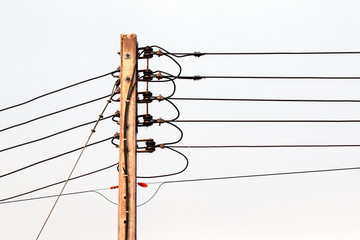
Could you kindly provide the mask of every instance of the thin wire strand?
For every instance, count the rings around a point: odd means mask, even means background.
[[[191,98],[193,97],[188,98],[184,97],[185,98],[172,97],[169,99],[176,101],[178,100],[183,101],[181,100],[188,101],[238,101],[253,102],[251,101],[258,102],[341,102],[356,103],[360,102],[360,100],[353,99],[262,99],[250,98],[252,99],[244,98],[240,98],[242,99],[236,98]]]
[[[115,73],[120,71],[116,70],[96,77],[95,77],[73,84],[67,86],[50,92],[43,94],[29,100],[25,101],[24,102],[0,109],[0,112],[4,111],[17,107],[21,106],[34,101],[36,100],[52,94],[59,92],[72,87],[88,82],[104,77],[108,75],[114,74]]]
[[[67,180],[62,180],[64,181],[61,181],[44,186],[36,189],[30,190],[30,191],[19,194],[9,197],[1,199],[0,198],[0,203],[3,202],[23,196],[45,189],[61,184],[66,182]],[[71,181],[77,179],[94,174],[108,169],[113,167],[117,165],[119,163],[115,163],[106,167],[84,174],[74,177],[70,178],[68,181]]]
[[[224,55],[341,55],[356,54],[360,54],[360,52],[358,51],[301,51],[297,52],[291,51],[287,52],[286,51],[282,52],[204,52],[184,53],[166,53],[164,54],[169,54],[176,57],[180,58],[184,57],[193,56],[198,57],[208,55],[213,55],[217,56]]]
[[[306,174],[317,173],[330,172],[343,171],[356,170],[360,170],[360,167],[352,167],[350,168],[344,168],[326,169],[312,170],[302,171],[288,172],[270,173],[260,174],[246,175],[232,176],[218,177],[206,178],[188,179],[178,180],[159,182],[153,182],[147,183],[148,185],[155,184],[160,184],[156,191],[151,197],[150,199],[143,203],[138,206],[141,206],[151,201],[155,196],[163,185],[173,183],[186,183],[190,182],[209,181],[222,180],[233,179],[246,178],[265,177],[276,176],[287,175]]]
[[[46,195],[48,196],[44,196],[29,198],[14,200],[10,201],[0,202],[0,204],[6,204],[22,202],[37,200],[45,199],[50,198],[56,197],[59,195]],[[86,190],[73,192],[65,193],[62,194],[62,196],[67,196],[80,194],[92,192],[104,191],[105,190],[110,190],[110,188],[100,188],[98,189]]]
[[[139,207],[140,207],[146,204],[152,200],[158,192],[162,185],[166,184],[165,183],[161,183],[158,187],[154,194],[146,201],[136,206]]]
[[[2,129],[0,129],[0,133],[1,132],[17,127],[39,120],[43,118],[58,114],[75,108],[89,104],[106,98],[110,96],[111,95],[107,95],[105,96],[88,101],[82,103],[69,107],[63,109],[47,114],[37,117],[27,121],[10,126]]]
[[[161,182],[151,182],[146,184],[154,184],[167,183],[165,184],[172,183],[180,183],[191,182],[204,181],[223,180],[227,179],[248,178],[260,177],[277,176],[286,175],[307,174],[315,173],[330,172],[347,171],[354,170],[360,170],[360,167],[350,167],[346,168],[342,168],[324,169],[312,170],[300,171],[286,172],[270,173],[258,174],[246,175],[230,176],[218,177],[204,178],[190,179],[176,180]]]
[[[56,205],[58,201],[74,171],[80,159],[92,136],[95,132],[95,130],[100,121],[101,117],[102,118],[105,111],[108,106],[111,102],[111,100],[115,92],[117,86],[116,82],[113,87],[112,91],[108,100],[105,106],[101,112],[98,119],[93,128],[87,140],[78,157],[73,167],[58,196],[46,219],[37,236],[36,240],[39,238],[42,232]]]
[[[73,149],[69,151],[53,156],[34,163],[28,165],[17,169],[6,173],[1,175],[0,174],[0,178],[2,178],[16,173],[35,166],[60,157],[64,156],[77,151],[81,150],[84,147],[78,147],[80,148]],[[87,147],[93,146],[104,142],[112,139],[114,137],[110,137],[99,141],[88,144]]]
[[[75,126],[64,130],[58,131],[60,132],[53,133],[49,135],[36,139],[26,142],[16,145],[2,149],[0,149],[0,152],[8,151],[9,150],[20,147],[37,142],[53,137],[76,129],[81,127],[89,125],[96,122],[98,120],[93,120],[95,121],[92,121],[78,125]],[[100,120],[101,121],[108,119],[113,117],[115,115],[111,115],[106,117],[105,117]]]

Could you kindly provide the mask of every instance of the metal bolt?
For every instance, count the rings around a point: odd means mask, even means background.
[[[128,51],[126,54],[125,52],[125,57],[126,59],[130,59],[131,57],[131,55]]]
[[[131,79],[130,76],[126,76],[125,80],[128,82],[130,82]]]

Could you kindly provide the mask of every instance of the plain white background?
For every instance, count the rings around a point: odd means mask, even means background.
[[[111,1],[80,1],[2,1],[0,9],[0,97],[0,108],[8,106],[73,83],[114,70],[119,64],[120,33],[137,33],[139,46],[156,44],[174,52],[349,51],[360,51],[358,1],[294,1],[242,1]],[[152,201],[138,209],[138,239],[318,239],[359,239],[359,171],[174,184],[165,184]],[[190,160],[189,168],[181,175],[156,181],[360,166],[358,148],[290,149],[231,149],[181,150]],[[181,145],[280,144],[359,144],[359,123],[296,123],[192,124],[178,123],[185,133]],[[317,56],[239,56],[188,58],[180,59],[184,75],[321,76],[360,76],[360,55]],[[209,79],[198,81],[177,81],[176,97],[273,98],[312,99],[359,99],[360,82],[356,80],[239,80]],[[181,119],[360,119],[359,103],[351,103],[181,102],[174,101],[181,111]],[[40,239],[116,239],[117,225],[117,207],[93,193],[61,198]],[[42,99],[22,107],[0,113],[0,129],[5,127],[88,100],[109,94],[115,79],[108,77]],[[0,239],[35,239],[55,199],[49,199],[0,205]],[[106,102],[102,101],[0,133],[0,149],[31,140],[75,125],[96,119]],[[0,174],[51,156],[82,146],[92,128],[88,126],[42,142],[0,153]],[[65,179],[77,157],[75,153],[0,179],[0,197],[4,198]],[[181,156],[167,150],[158,149],[154,154],[138,155],[138,175],[163,174],[179,170],[185,165]],[[115,163],[118,159],[118,151],[109,142],[87,149],[74,174],[78,175]],[[114,168],[70,183],[65,192],[117,186],[117,172]],[[159,143],[176,139],[179,133],[169,125],[139,129],[139,138],[152,137]],[[171,118],[176,112],[167,103],[154,103],[149,107],[154,117]],[[114,122],[106,121],[99,125],[93,141],[112,136],[119,128]],[[176,73],[176,66],[164,57],[151,59],[150,68]],[[157,185],[138,189],[138,203],[144,202],[155,192]],[[171,91],[171,84],[151,84],[150,89],[155,94],[168,95]],[[59,193],[61,185],[34,194],[28,197]],[[117,190],[102,192],[109,198],[116,202]],[[120,106],[112,102],[105,115],[110,115]]]

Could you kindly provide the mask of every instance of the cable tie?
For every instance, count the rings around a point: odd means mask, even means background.
[[[160,144],[159,147],[163,149],[165,148],[165,144]]]
[[[159,123],[159,127],[163,122],[164,124],[164,118],[163,120],[160,116],[157,120],[157,123]]]
[[[163,55],[163,52],[159,49],[155,54],[159,57]]]
[[[194,53],[195,58],[196,57],[199,57],[205,54],[197,51],[195,52]]]
[[[159,102],[164,100],[164,98],[160,93],[156,98]]]
[[[92,129],[91,132],[95,133],[95,129]]]
[[[163,75],[159,72],[154,76],[159,80],[161,80],[163,77]]]
[[[193,75],[193,80],[196,81],[200,80],[204,77],[198,76],[200,75],[195,75],[194,77]]]
[[[109,103],[111,103],[111,100],[109,99],[106,101]]]
[[[99,115],[99,118],[102,119],[103,117],[103,115]]]

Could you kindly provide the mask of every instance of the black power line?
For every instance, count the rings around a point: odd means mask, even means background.
[[[312,144],[314,145],[308,144],[300,144],[298,145],[196,145],[180,146],[174,145],[176,146],[172,146],[172,148],[186,148],[190,149],[213,148],[320,148],[347,147],[360,147],[360,144]]]
[[[4,111],[17,107],[21,106],[36,100],[52,94],[59,92],[72,87],[88,82],[101,78],[120,71],[116,70],[111,72],[85,80],[67,86],[50,92],[43,94],[29,100],[25,101],[24,102],[0,109],[0,112]]]
[[[193,76],[180,76],[175,78],[179,79],[190,80],[212,79],[265,79],[284,80],[289,79],[308,80],[356,80],[360,79],[360,76],[220,76],[222,75],[216,76],[205,76],[195,75]]]
[[[292,120],[240,120],[236,119],[232,120],[219,120],[211,119],[213,120],[208,119],[204,119],[202,120],[198,119],[194,119],[188,120],[178,119],[180,120],[171,120],[168,122],[197,123],[333,123],[360,122],[360,120],[357,119],[351,120],[346,119],[342,120]]]
[[[252,102],[341,102],[356,103],[360,102],[360,100],[353,99],[265,99],[259,98],[261,99],[255,98],[203,98],[185,97],[181,98],[177,97],[172,97],[169,99],[174,100],[178,100],[183,101],[181,100],[188,101],[231,101]]]
[[[95,121],[92,121],[78,125],[75,126],[64,130],[58,131],[60,132],[53,133],[49,135],[36,139],[26,142],[16,145],[2,149],[0,149],[0,152],[2,152],[16,148],[30,144],[47,139],[66,132],[71,131],[78,128],[89,125],[96,122],[98,120],[93,120]],[[110,115],[112,116],[108,116],[101,119],[100,121],[102,121],[113,117],[115,115]]]
[[[194,56],[197,57],[208,55],[218,56],[225,55],[343,55],[356,54],[360,54],[360,52],[358,51],[306,51],[292,52],[288,51],[290,52],[204,52],[184,53],[164,53],[164,55],[170,55],[181,58],[182,57]]]
[[[31,167],[35,166],[48,161],[61,157],[66,155],[80,150],[84,148],[82,147],[78,147],[80,148],[73,149],[69,151],[53,156],[42,160],[31,164],[17,169],[0,175],[0,178],[2,178],[13,174],[24,170]],[[87,147],[99,144],[109,140],[113,138],[111,137],[99,141],[88,144]]]
[[[0,198],[0,203],[6,201],[22,196],[26,195],[51,187],[61,184],[66,182],[67,180],[62,180],[64,181],[61,181],[51,184],[26,192],[9,197],[1,199]],[[69,178],[68,181],[74,180],[80,178],[94,174],[108,169],[113,167],[117,165],[119,163],[114,163],[116,164],[113,164],[103,168],[90,172],[75,177]]]
[[[92,103],[106,98],[110,96],[111,95],[108,95],[101,97],[88,101],[82,103],[66,108],[60,110],[47,114],[37,117],[27,121],[10,126],[2,129],[0,129],[0,133],[1,132],[17,127],[33,122],[41,119],[47,117],[61,113],[78,107]]]

